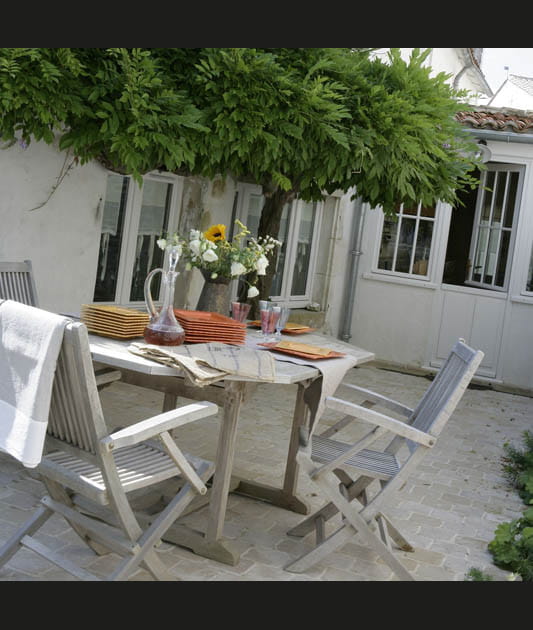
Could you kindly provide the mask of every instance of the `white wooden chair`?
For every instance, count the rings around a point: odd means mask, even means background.
[[[327,408],[347,414],[333,428],[313,437],[307,445],[301,444],[296,459],[318,493],[329,502],[287,533],[292,536],[303,537],[315,529],[316,543],[312,549],[285,567],[287,571],[300,573],[317,563],[358,534],[361,542],[379,554],[402,580],[414,580],[393,551],[393,543],[404,552],[414,550],[384,511],[396,492],[402,488],[421,460],[435,445],[440,434],[466,389],[484,355],[482,351],[475,351],[460,340],[453,347],[449,356],[414,410],[371,391],[346,383],[342,385],[363,397],[364,404],[357,404],[335,397],[327,397],[326,404]],[[355,443],[345,443],[329,437],[355,418],[371,425],[371,430]],[[340,512],[341,516],[340,528],[326,536],[326,522]],[[373,406],[381,406],[407,419],[405,421],[374,411]],[[369,485],[379,479],[379,490],[371,496]],[[369,448],[377,439],[385,447],[374,450]],[[399,452],[405,446],[406,453]]]
[[[0,261],[0,298],[7,299],[11,299],[28,305],[38,307],[37,293],[33,275],[32,265],[30,260],[26,260],[22,262],[8,262]]]
[[[56,369],[46,437],[45,454],[37,468],[48,492],[34,513],[0,549],[0,567],[4,564],[22,547],[32,550],[82,580],[96,580],[100,578],[47,547],[35,537],[37,530],[55,513],[63,516],[84,541],[98,554],[116,552],[120,557],[116,567],[107,579],[125,579],[141,565],[154,577],[163,580],[175,579],[170,575],[153,548],[194,497],[207,493],[205,483],[215,471],[212,463],[183,453],[169,433],[174,429],[216,413],[219,407],[209,402],[193,403],[158,415],[110,433],[104,420],[91,359],[87,331],[84,324],[78,322],[67,325]],[[179,476],[185,481],[178,493],[159,514],[142,519],[134,510],[127,495],[133,491],[152,486]]]

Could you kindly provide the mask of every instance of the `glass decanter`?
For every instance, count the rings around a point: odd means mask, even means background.
[[[150,316],[150,321],[144,332],[144,339],[147,343],[164,346],[175,346],[183,344],[185,337],[185,332],[176,319],[174,313],[174,300],[175,282],[178,274],[175,270],[179,257],[178,249],[174,247],[169,250],[168,263],[168,270],[157,268],[153,270],[147,275],[144,286],[144,292],[147,309]],[[155,274],[160,272],[162,276],[163,303],[159,311],[155,308],[150,290],[151,282]]]

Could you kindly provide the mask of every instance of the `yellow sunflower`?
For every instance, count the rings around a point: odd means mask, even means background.
[[[222,224],[218,224],[210,227],[204,234],[205,238],[213,242],[216,242],[221,240],[225,240],[226,226]]]

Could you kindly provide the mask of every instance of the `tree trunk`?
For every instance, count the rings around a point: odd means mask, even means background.
[[[177,231],[183,236],[188,237],[190,229],[199,229],[204,206],[204,197],[208,189],[208,180],[204,178],[191,176],[184,179],[184,183],[181,209],[179,223]],[[177,270],[179,274],[176,280],[174,304],[176,308],[194,308],[196,304],[190,304],[190,298],[189,294],[192,276],[192,271],[187,271],[184,269],[185,263],[181,259],[178,264]]]
[[[258,237],[264,237],[269,236],[278,239],[282,215],[285,204],[291,202],[295,195],[295,191],[283,191],[279,189],[273,191],[265,191],[265,187],[263,187],[265,199],[264,205],[262,209],[258,230]],[[273,280],[273,276],[276,270],[276,262],[280,253],[280,248],[276,248],[269,254],[269,264],[266,270],[266,275],[262,276],[258,276],[256,286],[259,291],[259,295],[255,298],[248,300],[252,306],[250,311],[249,318],[253,319],[258,316],[258,300],[269,300]],[[240,301],[246,301],[247,284],[245,285],[240,296]]]

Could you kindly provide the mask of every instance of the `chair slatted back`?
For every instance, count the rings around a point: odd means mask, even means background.
[[[441,368],[413,412],[410,423],[413,427],[436,436],[438,435],[453,412],[484,356],[483,352],[474,350],[459,340],[452,349],[446,361]],[[407,441],[411,450],[417,445]]]
[[[63,341],[57,364],[53,387],[47,431],[48,435],[68,445],[93,454],[97,454],[97,441],[107,433],[100,402],[90,353],[87,329],[84,324],[77,322],[66,325]]]
[[[38,307],[37,294],[33,276],[31,261],[27,260],[23,262],[0,262],[0,298],[7,299],[11,299],[28,305]]]

